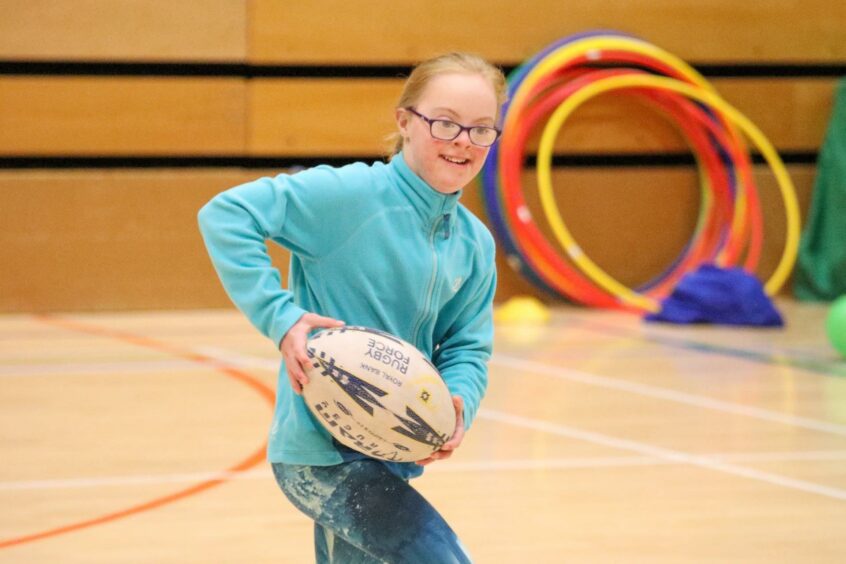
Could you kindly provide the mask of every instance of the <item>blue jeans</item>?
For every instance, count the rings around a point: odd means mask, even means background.
[[[388,470],[384,464],[374,459],[361,459],[330,466],[308,466],[273,463],[272,468],[279,486],[294,505],[315,522],[315,550],[317,563],[362,564],[366,563],[413,564],[462,564],[472,562],[456,535],[436,510],[409,484]]]

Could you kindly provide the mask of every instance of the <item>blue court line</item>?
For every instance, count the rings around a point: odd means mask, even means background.
[[[839,360],[835,358],[822,358],[811,356],[800,356],[783,352],[771,353],[697,341],[688,339],[654,335],[635,334],[631,331],[591,321],[578,323],[580,328],[648,342],[672,348],[698,352],[735,358],[761,364],[776,366],[785,366],[821,375],[846,377],[846,360]]]

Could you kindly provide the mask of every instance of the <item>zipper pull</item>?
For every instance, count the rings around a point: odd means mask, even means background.
[[[444,229],[444,238],[447,239],[450,237],[450,228],[449,223],[450,215],[451,214],[447,213],[443,215]]]

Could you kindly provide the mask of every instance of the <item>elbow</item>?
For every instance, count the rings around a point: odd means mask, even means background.
[[[204,233],[208,230],[213,222],[215,200],[213,199],[200,208],[197,214],[197,220],[200,231]]]

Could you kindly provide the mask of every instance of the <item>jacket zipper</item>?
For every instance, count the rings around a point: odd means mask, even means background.
[[[419,333],[422,329],[424,322],[429,315],[429,311],[433,297],[437,280],[438,266],[438,257],[435,239],[438,227],[438,221],[431,228],[429,236],[429,240],[432,250],[433,262],[432,275],[428,284],[424,306],[412,332],[413,339],[412,343],[419,348]],[[444,237],[449,238],[449,213],[441,215],[440,221],[444,223]]]

